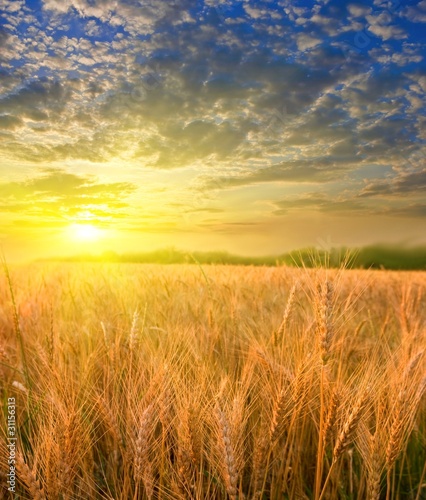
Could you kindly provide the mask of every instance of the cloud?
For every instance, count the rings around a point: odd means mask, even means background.
[[[213,233],[236,234],[245,233],[249,230],[255,229],[261,225],[257,222],[245,222],[241,221],[229,222],[225,222],[206,220],[197,225],[199,229],[210,233],[215,232]]]
[[[278,201],[273,204],[278,208],[272,212],[276,216],[285,215],[290,212],[300,210],[307,211],[305,210],[327,213],[331,213],[344,216],[348,214],[363,214],[367,213],[371,210],[357,199],[347,199],[341,198],[335,199],[328,197],[322,193],[311,193],[302,197],[296,198],[291,198]]]
[[[418,203],[416,204],[412,204],[394,209],[390,212],[390,215],[399,217],[422,218],[426,217],[426,204],[422,203]]]
[[[367,183],[360,194],[361,197],[384,196],[406,196],[410,194],[422,194],[426,188],[426,168],[419,167],[420,169],[404,171],[406,170],[397,171],[395,175],[388,179],[384,180],[377,180]]]
[[[167,23],[173,24],[179,21],[184,15],[186,10],[190,7],[189,0],[176,0],[173,2],[160,2],[157,0],[146,0],[143,5],[139,2],[128,2],[112,0],[105,0],[102,2],[94,3],[89,0],[64,0],[62,3],[55,0],[43,0],[43,10],[53,13],[58,16],[65,16],[72,11],[77,13],[80,18],[95,18],[116,27],[120,26],[132,35],[149,34],[162,24]]]
[[[25,5],[25,1],[23,0],[1,0],[0,3],[0,7],[1,11],[9,13],[15,13],[21,10],[22,10]]]
[[[340,163],[332,158],[327,160],[323,159],[312,160],[304,160],[284,162],[268,167],[257,169],[251,172],[232,177],[228,176],[201,179],[201,184],[200,189],[203,191],[213,189],[225,189],[240,186],[246,186],[255,184],[277,182],[304,183],[325,183],[334,180],[336,176],[343,173],[348,169],[344,162]]]
[[[0,212],[12,212],[27,216],[41,216],[45,219],[68,220],[76,216],[80,219],[91,218],[95,217],[99,221],[115,218],[123,215],[122,210],[128,206],[125,199],[137,189],[133,184],[120,182],[112,183],[102,183],[92,176],[83,176],[74,174],[61,170],[49,168],[42,170],[41,174],[22,182],[12,182],[0,184],[0,194],[2,201],[0,208]]]
[[[301,33],[303,34],[298,35],[297,38],[297,46],[299,50],[304,51],[304,50],[313,48],[320,44],[321,44],[321,39],[313,37],[307,34]]]
[[[364,193],[357,195],[356,191],[350,192],[348,191],[338,194],[330,192],[317,192],[307,193],[297,196],[292,196],[272,203],[275,208],[272,213],[274,216],[281,216],[299,212],[303,213],[312,212],[344,217],[353,216],[365,216],[370,215],[394,217],[415,218],[423,218],[426,214],[426,205],[422,202],[413,202],[405,203],[404,200],[398,199],[391,200],[387,199],[379,200],[372,200]]]
[[[421,0],[414,6],[410,6],[402,8],[402,16],[407,18],[409,20],[414,23],[426,23],[426,0]]]
[[[407,33],[401,28],[397,26],[390,26],[370,25],[368,28],[369,31],[386,41],[393,39],[399,40],[408,38]]]
[[[266,9],[261,9],[253,7],[249,5],[244,5],[244,9],[248,14],[250,16],[254,19],[264,18],[269,16],[269,11]]]
[[[19,118],[6,114],[2,114],[4,115],[0,115],[0,129],[7,130],[13,130],[23,125],[23,121]]]
[[[196,5],[187,1],[80,0],[44,0],[38,13],[30,2],[2,0],[4,25],[0,32],[1,57],[0,132],[3,138],[0,148],[2,159],[37,166],[70,164],[74,161],[114,163],[158,171],[176,169],[201,171],[195,184],[202,193],[232,187],[280,182],[330,184],[339,177],[343,185],[361,167],[393,166],[395,170],[389,178],[369,179],[364,188],[363,197],[377,197],[378,191],[415,193],[406,186],[413,174],[400,169],[424,137],[424,102],[426,78],[421,67],[425,52],[411,24],[424,9],[424,1],[393,11],[384,5],[361,2],[317,2],[310,8],[290,1],[226,2],[207,1]],[[66,200],[57,195],[51,199],[66,205]],[[83,178],[87,198],[90,179]],[[365,45],[356,44],[362,33]],[[80,200],[68,195],[78,207]],[[344,47],[353,47],[349,55]]]
[[[13,114],[16,118],[25,117],[37,121],[47,120],[49,117],[48,113],[55,115],[60,114],[64,111],[69,94],[69,90],[61,82],[50,80],[44,78],[34,81],[32,81],[15,92],[7,95],[0,99],[0,113],[8,113]]]
[[[347,6],[347,8],[349,12],[352,16],[357,18],[362,17],[364,17],[371,13],[372,8],[368,6],[363,4],[356,3],[352,3]]]

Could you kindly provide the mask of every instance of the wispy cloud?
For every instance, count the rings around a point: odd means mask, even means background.
[[[322,193],[311,193],[311,194],[302,196],[302,197],[278,201],[274,204],[277,208],[273,213],[276,215],[283,215],[293,211],[304,210],[317,211],[327,213],[331,213],[343,215],[349,213],[353,215],[364,215],[370,212],[370,209],[364,204],[357,200],[351,199],[345,199],[341,197],[334,199],[331,198]]]
[[[0,193],[1,199],[0,212],[13,212],[22,216],[32,216],[38,218],[42,224],[45,220],[63,221],[95,219],[99,222],[122,217],[124,209],[128,206],[125,199],[137,188],[129,183],[102,183],[93,177],[77,175],[54,169],[45,169],[37,176],[22,182],[12,182],[0,184]]]

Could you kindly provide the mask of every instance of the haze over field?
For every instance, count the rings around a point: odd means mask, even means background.
[[[275,254],[303,246],[360,245],[379,243],[426,244],[425,94],[426,88],[425,42],[426,1],[268,1],[191,1],[77,0],[54,1],[0,0],[0,137],[0,244],[8,259],[94,251],[148,251],[171,244],[191,250],[221,250],[254,255]]]

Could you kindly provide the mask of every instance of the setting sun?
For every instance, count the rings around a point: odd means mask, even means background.
[[[69,226],[69,233],[72,239],[82,241],[95,241],[102,237],[102,230],[91,224],[76,223]]]

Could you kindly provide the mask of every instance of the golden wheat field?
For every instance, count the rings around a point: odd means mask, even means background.
[[[426,499],[426,355],[426,273],[224,266],[116,264],[34,264],[27,266],[11,266],[0,277],[1,472],[1,498],[66,499]]]

